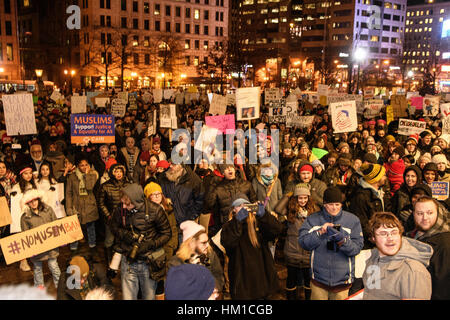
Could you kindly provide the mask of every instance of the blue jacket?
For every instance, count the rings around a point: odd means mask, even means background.
[[[363,247],[364,242],[361,225],[359,219],[354,214],[341,210],[336,216],[332,216],[324,209],[308,217],[299,230],[299,244],[306,250],[311,251],[310,265],[311,267],[312,279],[323,284],[331,287],[353,283],[354,279],[355,261],[354,257],[358,254]],[[348,238],[337,251],[327,249],[327,244],[329,237],[326,233],[319,235],[318,232],[322,225],[328,222],[341,225],[341,231]]]

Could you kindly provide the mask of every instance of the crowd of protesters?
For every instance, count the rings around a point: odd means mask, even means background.
[[[17,267],[24,272],[33,272],[35,287],[44,288],[42,263],[47,261],[60,299],[82,299],[96,287],[111,288],[111,278],[120,276],[123,299],[196,299],[269,299],[284,289],[287,300],[312,300],[344,299],[364,287],[364,299],[450,299],[450,227],[448,198],[438,201],[433,198],[432,182],[450,182],[450,135],[443,132],[440,116],[424,117],[420,109],[408,118],[426,122],[426,131],[408,136],[398,134],[398,119],[387,124],[384,108],[377,117],[367,119],[359,114],[356,132],[334,134],[327,106],[316,105],[307,109],[303,100],[299,99],[298,116],[314,115],[313,124],[306,128],[287,128],[285,123],[269,123],[267,104],[261,103],[261,118],[236,122],[236,129],[254,129],[258,139],[255,147],[261,160],[256,164],[249,162],[250,138],[234,139],[233,147],[239,152],[228,162],[229,153],[195,158],[194,146],[195,121],[205,121],[209,107],[207,95],[177,105],[178,127],[191,133],[191,141],[180,139],[171,142],[173,130],[157,126],[156,134],[148,135],[148,128],[152,124],[152,112],[159,109],[159,103],[144,102],[139,91],[136,108],[129,108],[124,116],[115,118],[115,144],[70,144],[70,98],[62,105],[56,105],[48,96],[39,98],[35,111],[37,135],[7,136],[4,113],[0,112],[0,194],[11,203],[12,197],[21,197],[21,213],[12,215],[12,225],[0,228],[2,237],[34,228],[66,216],[77,215],[89,248],[89,256],[80,255],[80,242],[70,243],[71,257],[67,264],[82,269],[82,286],[75,289],[66,287],[66,278],[72,276],[57,262],[58,248],[21,261]],[[356,257],[364,249],[371,249],[364,274],[358,278],[355,274]],[[287,279],[281,288],[274,261],[287,267]],[[64,184],[63,215],[54,194],[57,184]],[[110,114],[108,106],[89,108],[87,113]],[[174,155],[191,159],[188,163],[176,163]],[[278,130],[280,144],[274,144],[271,134]],[[227,106],[227,113],[236,114],[236,106]],[[274,163],[271,153],[279,153],[279,163]],[[379,280],[373,267],[383,276]]]

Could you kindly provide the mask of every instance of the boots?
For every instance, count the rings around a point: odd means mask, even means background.
[[[112,247],[106,247],[104,248],[106,263],[106,265],[109,266],[111,262],[113,254],[113,250]]]
[[[311,300],[311,288],[304,287],[305,296],[305,300]]]
[[[20,261],[20,269],[25,272],[31,271],[31,269],[26,259],[24,259]]]
[[[286,297],[287,300],[296,300],[297,296],[297,288],[295,287],[293,288],[287,288],[285,289]]]
[[[156,294],[155,297],[156,300],[165,300],[165,294],[163,293],[159,294]]]
[[[297,287],[296,296],[296,300],[306,300],[305,297],[306,295],[303,287]]]

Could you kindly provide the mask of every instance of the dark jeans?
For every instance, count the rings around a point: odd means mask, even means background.
[[[310,268],[300,268],[291,266],[287,266],[287,271],[286,288],[291,289],[297,287],[302,287],[302,286],[307,289],[311,288],[310,287]]]

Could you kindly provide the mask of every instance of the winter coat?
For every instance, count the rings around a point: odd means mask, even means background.
[[[123,164],[127,169],[127,176],[131,182],[133,178],[133,174],[134,168],[138,162],[140,151],[138,147],[134,147],[134,152],[133,156],[134,156],[132,163],[132,168],[133,170],[131,170],[130,163],[130,155],[125,147],[122,147],[118,152],[117,159],[116,157],[117,162]]]
[[[234,217],[223,225],[221,236],[221,243],[224,247],[229,260],[228,272],[230,281],[230,292],[232,300],[252,300],[265,298],[279,290],[279,282],[275,267],[274,260],[268,246],[268,242],[272,241],[283,233],[283,225],[274,218],[271,214],[267,212],[260,218],[256,217],[258,227],[257,236],[259,243],[259,247],[255,248],[249,240],[246,220],[240,222]]]
[[[57,218],[52,208],[49,206],[43,203],[43,207],[39,209],[38,214],[34,213],[27,205],[21,218],[21,227],[22,231],[26,231],[57,220]],[[59,254],[59,250],[60,249],[56,248],[39,254],[30,258],[31,262],[45,261],[52,258],[57,258]]]
[[[352,168],[350,168],[343,174],[341,173],[338,165],[335,166],[328,168],[323,175],[322,181],[326,183],[327,187],[333,186],[337,186],[346,197],[350,194],[353,189],[354,185],[354,179],[351,177],[356,174]]]
[[[81,224],[85,224],[96,221],[99,217],[96,199],[94,193],[94,188],[99,177],[97,172],[92,168],[87,175],[83,175],[85,182],[85,187],[88,195],[79,195],[79,188],[80,182],[75,172],[70,175],[67,180],[66,191],[65,189],[66,195],[65,197],[66,201],[66,210],[67,216],[77,214]]]
[[[137,238],[141,235],[145,235],[139,246],[136,257],[137,260],[146,261],[149,253],[162,247],[168,242],[171,236],[171,230],[169,222],[162,206],[156,204],[146,199],[142,189],[138,184],[129,184],[122,190],[130,199],[135,208],[130,211],[120,206],[115,209],[110,224],[111,230],[115,238],[114,250],[127,256],[131,253],[134,244],[138,244]]]
[[[315,178],[315,173],[313,173],[312,180],[308,183],[311,187],[311,196],[317,205],[323,206],[323,196],[327,186],[324,182],[319,180]],[[301,167],[308,164],[311,165],[308,161],[303,161],[298,165],[298,170],[296,174],[296,178],[294,181],[290,181],[286,186],[284,193],[294,192],[296,184],[302,183],[302,181],[299,174]]]
[[[169,259],[173,256],[177,249],[179,240],[178,237],[178,229],[176,220],[172,204],[170,202],[168,208],[168,209],[164,211],[168,220],[171,230],[171,236],[169,240],[164,246],[165,253],[167,258]]]
[[[210,270],[215,279],[217,289],[220,293],[223,289],[224,283],[224,275],[222,266],[218,257],[216,253],[215,253],[212,248],[207,250],[207,257],[209,260],[209,266],[205,267]],[[169,268],[187,263],[183,261],[176,255],[169,259],[168,264],[168,268]]]
[[[52,169],[53,172],[56,179],[58,179],[63,175],[64,171],[64,163],[65,157],[63,153],[58,151],[48,151],[45,156],[45,160],[51,163]]]
[[[306,250],[301,247],[298,240],[299,236],[299,232],[300,228],[306,220],[306,218],[297,215],[292,223],[288,222],[287,234],[286,236],[284,248],[284,253],[286,265],[299,268],[310,268],[310,252]]]
[[[174,209],[175,217],[178,225],[187,220],[195,220],[203,211],[203,206],[204,192],[201,179],[187,166],[184,166],[185,173],[180,177],[177,183],[168,180],[165,173],[159,176],[158,177],[158,182],[162,189],[164,196],[171,199]]]
[[[390,300],[413,299],[423,299],[428,300],[431,298],[432,284],[430,273],[426,270],[434,249],[430,245],[406,237],[402,237],[402,244],[400,249],[394,256],[386,256],[380,257],[378,249],[372,249],[370,258],[366,262],[366,268],[363,274],[364,290],[363,300]],[[374,272],[380,275],[379,283],[374,283]],[[377,267],[375,272],[373,267]]]
[[[123,177],[120,181],[116,180],[112,173],[114,171],[110,169],[110,179],[101,185],[100,187],[98,199],[98,204],[100,212],[105,218],[109,219],[114,210],[121,204],[121,195],[120,190],[126,186],[130,184],[126,176]],[[118,166],[123,166],[119,164],[115,164],[110,168],[112,169]]]
[[[214,189],[208,194],[204,204],[206,212],[213,212],[214,217],[217,217],[221,221],[215,221],[216,225],[222,226],[229,218],[229,214],[232,208],[231,206],[233,198],[238,194],[241,193],[246,195],[251,203],[257,202],[257,197],[250,181],[247,181],[239,179],[235,179],[231,180],[224,179],[218,183]],[[215,209],[219,211],[219,215],[214,215]]]
[[[21,228],[21,217],[23,213],[23,212],[19,210],[16,210],[11,212],[12,223],[11,223],[10,227],[11,233],[15,233],[23,231]],[[17,183],[12,187],[10,195],[11,202],[13,201],[13,197],[17,197],[20,201],[26,191],[33,189],[33,187],[31,183],[27,183],[25,189],[24,193],[22,193],[20,187],[19,183]]]
[[[396,191],[400,188],[401,184],[403,184],[404,180],[404,176],[405,166],[403,159],[399,159],[393,163],[386,162],[384,165],[386,171],[386,175],[389,181],[391,188],[391,195],[393,196]]]
[[[333,287],[341,285],[347,285],[353,283],[355,276],[355,257],[364,246],[361,225],[359,219],[353,214],[346,211],[342,210],[335,216],[330,215],[324,208],[322,210],[313,214],[308,217],[299,230],[299,244],[306,250],[311,251],[311,279],[328,286]],[[327,245],[329,238],[327,234],[319,235],[318,231],[326,222],[341,225],[341,231],[349,238],[336,250],[328,250]]]
[[[283,195],[282,190],[281,183],[277,176],[278,175],[274,175],[274,180],[275,185],[274,185],[266,207],[269,212],[273,212],[276,205]],[[256,193],[257,201],[261,201],[264,202],[266,197],[269,186],[265,185],[262,180],[258,170],[257,176],[252,180],[252,185],[253,189]]]
[[[370,232],[368,225],[371,216],[376,212],[391,212],[391,205],[390,194],[387,192],[381,192],[385,194],[382,196],[365,181],[364,178],[361,178],[358,185],[350,197],[350,204],[348,210],[359,218],[363,230],[365,249],[373,247],[373,244],[369,240],[368,236]]]

